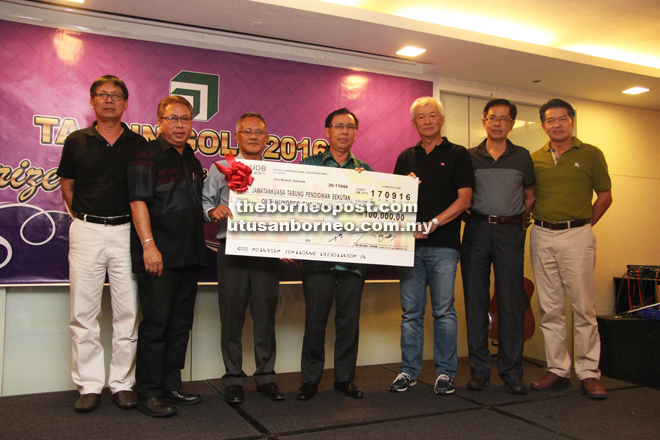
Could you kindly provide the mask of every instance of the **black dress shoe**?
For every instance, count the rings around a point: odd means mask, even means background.
[[[232,385],[227,387],[226,387],[224,395],[225,400],[230,403],[243,403],[244,399],[244,395],[243,391],[242,386],[238,385]]]
[[[182,391],[163,391],[163,399],[168,402],[174,404],[187,405],[191,405],[198,404],[202,402],[202,397],[198,394],[192,394],[186,393]]]
[[[358,389],[357,385],[353,382],[339,382],[335,381],[334,385],[334,389],[340,391],[349,397],[354,398],[363,398],[363,392]]]
[[[505,386],[506,386],[509,392],[509,393],[517,395],[523,395],[527,393],[527,389],[523,381],[519,380],[517,380],[513,381],[505,382]]]
[[[98,405],[101,397],[100,394],[88,393],[90,394],[82,394],[77,401],[74,406],[74,410],[77,412],[90,412],[94,410]]]
[[[135,391],[125,390],[121,390],[111,395],[116,404],[122,409],[131,409],[137,407],[137,397]]]
[[[312,399],[318,390],[318,384],[303,383],[301,387],[299,388],[297,398],[304,401]]]
[[[163,399],[158,397],[151,398],[142,400],[138,400],[137,406],[137,410],[149,416],[159,418],[168,417],[177,414],[177,409],[175,405],[170,404]]]
[[[274,401],[284,400],[285,396],[282,392],[278,387],[275,382],[271,382],[257,387],[257,391],[266,397]]]
[[[485,390],[488,385],[490,385],[490,382],[488,378],[477,378],[473,377],[468,381],[467,385],[467,389],[470,390],[477,391],[481,391]]]

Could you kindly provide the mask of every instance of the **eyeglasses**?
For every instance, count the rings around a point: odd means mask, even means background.
[[[571,120],[569,117],[563,116],[557,119],[553,118],[549,118],[544,121],[548,125],[556,125],[554,124],[558,122],[562,125],[564,125],[568,124]]]
[[[336,129],[341,130],[347,129],[348,131],[352,131],[356,130],[357,127],[355,125],[351,124],[346,125],[342,123],[336,123],[338,124],[333,124],[330,126]]]
[[[513,121],[513,119],[502,117],[497,118],[497,117],[492,116],[484,119],[490,123],[494,123],[499,121],[500,123],[509,122]]]
[[[268,134],[261,130],[257,130],[247,129],[243,131],[237,131],[237,133],[239,133],[244,134],[249,136],[253,134],[257,136],[262,136],[266,134]]]
[[[124,99],[124,95],[122,94],[118,94],[114,93],[110,94],[106,93],[95,93],[91,95],[91,96],[99,100],[104,101],[109,97],[115,102],[120,101]]]
[[[166,117],[160,118],[161,120],[165,120],[171,123],[176,123],[180,121],[181,123],[185,124],[189,124],[192,122],[192,118],[189,116],[183,116],[179,117],[175,115],[170,115]]]

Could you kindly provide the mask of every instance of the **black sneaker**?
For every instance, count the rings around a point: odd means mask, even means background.
[[[411,378],[409,374],[402,372],[396,378],[389,387],[389,391],[396,392],[401,392],[406,391],[409,386],[413,386],[417,384],[416,380]]]
[[[455,391],[453,383],[453,379],[451,379],[447,374],[441,374],[437,377],[434,388],[434,392],[439,395],[451,394]]]

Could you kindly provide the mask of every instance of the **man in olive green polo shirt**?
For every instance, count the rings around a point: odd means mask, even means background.
[[[596,242],[592,229],[612,203],[611,183],[605,158],[601,150],[572,136],[575,114],[571,104],[559,99],[552,99],[540,108],[540,117],[543,128],[550,140],[543,148],[532,154],[536,177],[536,202],[533,209],[534,225],[531,232],[531,258],[537,286],[541,317],[541,328],[544,335],[548,372],[541,378],[531,383],[530,387],[538,391],[570,386],[571,359],[566,346],[565,295],[569,298],[574,314],[575,340],[575,370],[584,391],[591,399],[607,399],[607,392],[600,382],[599,360],[600,354],[600,342],[594,306],[594,277]],[[597,198],[592,206],[593,191]]]

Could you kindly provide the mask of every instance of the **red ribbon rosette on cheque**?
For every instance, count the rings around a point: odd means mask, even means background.
[[[247,191],[249,185],[253,183],[254,179],[251,175],[252,171],[250,167],[242,163],[235,160],[235,159],[232,153],[223,155],[229,166],[224,166],[216,162],[215,164],[219,171],[225,175],[225,180],[229,182],[228,186],[233,190],[237,192],[243,192]]]

